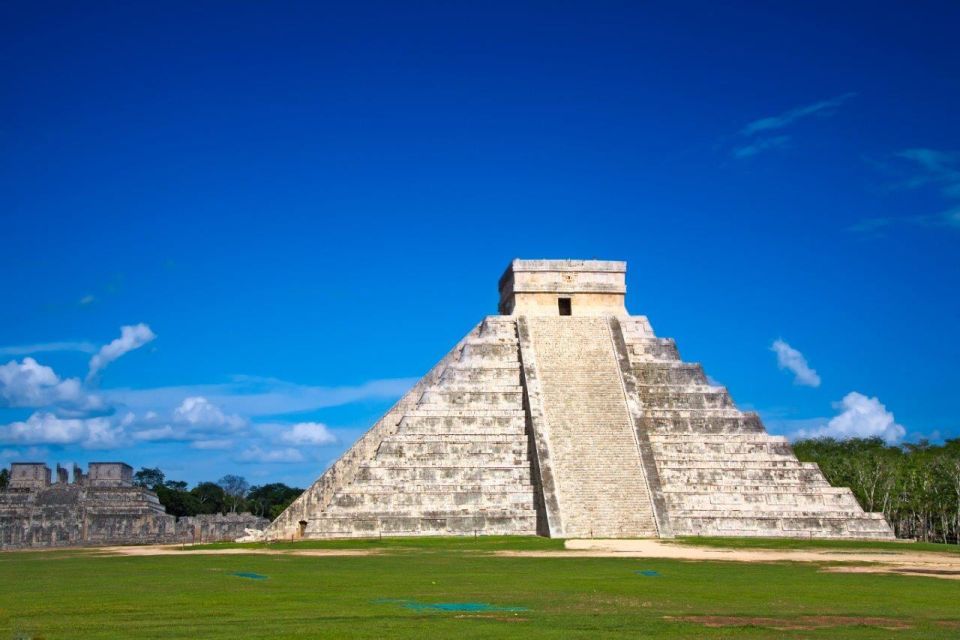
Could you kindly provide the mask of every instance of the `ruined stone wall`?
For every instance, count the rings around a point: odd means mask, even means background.
[[[233,541],[245,535],[247,529],[264,530],[270,524],[270,520],[248,513],[233,513],[224,515],[218,514],[179,518],[176,523],[175,542],[190,544],[227,541]]]
[[[204,542],[231,541],[243,535],[246,528],[262,530],[269,524],[268,520],[248,514],[208,515],[178,519],[166,513],[154,493],[138,487],[94,487],[75,485],[55,484],[41,490],[11,489],[0,493],[0,549],[21,548]]]
[[[56,484],[41,490],[27,490],[13,489],[0,493],[0,548],[154,543],[171,540],[174,535],[176,518],[166,513],[153,493],[137,487],[96,487]]]

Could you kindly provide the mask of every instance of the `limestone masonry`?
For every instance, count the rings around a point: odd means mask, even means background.
[[[691,535],[892,538],[893,532],[881,514],[863,512],[849,489],[830,487],[815,464],[798,462],[785,438],[767,434],[757,415],[738,410],[724,387],[709,384],[700,364],[682,362],[674,340],[656,337],[646,317],[627,314],[624,261],[514,260],[500,280],[499,315],[486,317],[265,531],[269,539],[404,535],[538,534],[559,537],[623,537]]]
[[[263,529],[268,521],[249,514],[207,515],[179,518],[168,515],[155,494],[146,489],[133,485],[133,470],[129,465],[118,462],[90,463],[85,475],[78,466],[73,468],[73,483],[69,482],[68,470],[57,465],[55,477],[51,478],[51,470],[45,463],[15,463],[11,465],[9,485],[5,491],[0,491],[0,548],[75,546],[86,545],[211,542],[237,539],[249,529]]]

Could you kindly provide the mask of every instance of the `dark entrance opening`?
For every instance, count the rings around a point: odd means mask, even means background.
[[[558,298],[559,316],[568,316],[572,315],[572,307],[570,298]]]
[[[300,520],[298,523],[299,527],[298,528],[298,538],[302,538],[305,532],[308,522],[304,520]]]

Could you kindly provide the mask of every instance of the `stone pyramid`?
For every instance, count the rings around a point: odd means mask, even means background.
[[[893,538],[892,530],[881,514],[863,512],[849,489],[831,487],[815,464],[798,462],[785,438],[767,434],[757,414],[738,411],[725,387],[709,384],[700,364],[682,362],[674,340],[656,337],[646,317],[628,315],[625,306],[625,262],[515,259],[500,280],[500,314],[486,317],[269,527],[265,537],[275,539],[373,536],[510,534],[562,537],[666,537],[688,535]]]

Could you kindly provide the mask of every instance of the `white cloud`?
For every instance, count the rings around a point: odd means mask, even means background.
[[[220,450],[231,449],[234,445],[234,441],[229,439],[209,439],[207,440],[199,440],[192,442],[190,446],[195,449],[206,450]]]
[[[175,422],[196,427],[223,427],[229,429],[238,429],[244,427],[248,422],[238,415],[227,415],[217,406],[201,396],[185,398],[172,414]]]
[[[44,461],[48,456],[49,452],[47,448],[43,447],[31,446],[23,449],[5,448],[0,450],[0,459],[15,461]]]
[[[13,360],[0,367],[0,406],[15,407],[38,407],[63,404],[76,405],[83,402],[85,396],[79,379],[73,378],[63,380],[49,367],[40,364],[32,358],[28,357],[21,362]]]
[[[841,402],[834,404],[835,408],[842,410],[840,414],[832,418],[825,425],[801,429],[792,434],[796,438],[830,437],[840,439],[879,437],[892,444],[900,441],[906,433],[905,428],[896,422],[893,414],[875,397],[868,397],[855,391],[847,394]]]
[[[356,386],[328,387],[302,385],[275,379],[249,376],[239,376],[230,383],[183,386],[158,387],[145,389],[109,389],[102,392],[110,401],[127,406],[136,411],[155,410],[159,407],[176,406],[185,397],[200,396],[229,412],[251,417],[290,414],[349,404],[353,402],[384,399],[390,400],[400,397],[416,383],[417,378],[408,378],[373,380]]]
[[[142,346],[154,340],[156,336],[147,324],[142,323],[121,327],[121,336],[115,339],[108,344],[103,346],[90,360],[89,367],[88,380],[93,378],[108,365],[125,354]]]
[[[93,343],[84,341],[65,341],[59,342],[41,343],[0,347],[0,355],[9,356],[17,356],[48,352],[70,352],[95,353],[98,349]]]
[[[938,212],[896,216],[887,216],[867,218],[850,227],[849,230],[856,233],[878,235],[888,227],[897,226],[960,229],[960,207],[957,202],[960,197],[960,152],[923,148],[911,148],[897,152],[894,156],[899,162],[874,161],[873,164],[885,172],[900,176],[900,182],[893,187],[899,189],[936,188],[945,203],[945,209]],[[902,177],[905,170],[909,177]]]
[[[185,435],[183,431],[175,430],[170,424],[161,426],[136,430],[131,433],[134,440],[147,442],[170,441],[176,441],[184,439]]]
[[[327,426],[321,423],[312,422],[296,423],[290,429],[283,432],[280,436],[280,440],[288,444],[299,445],[327,445],[336,443],[337,439]]]
[[[781,339],[777,339],[773,343],[770,349],[777,354],[777,359],[778,365],[781,370],[785,369],[790,371],[795,375],[794,383],[800,385],[817,387],[821,384],[821,380],[816,371],[809,366],[803,354]]]
[[[88,418],[61,418],[49,412],[36,412],[25,421],[11,423],[0,428],[0,439],[6,442],[24,444],[45,444],[66,445],[77,444],[85,448],[98,449],[112,448],[123,445],[125,441],[123,428],[112,419],[104,417]]]
[[[764,151],[773,149],[787,147],[790,142],[790,136],[784,135],[758,139],[748,144],[737,147],[732,152],[734,157],[738,159],[746,158],[755,155]]]
[[[752,121],[743,127],[738,134],[742,138],[749,139],[748,143],[742,144],[732,149],[733,158],[740,159],[751,157],[768,150],[786,147],[790,141],[790,136],[784,135],[771,135],[772,132],[791,126],[799,120],[813,116],[826,116],[831,115],[845,102],[857,94],[850,92],[825,100],[792,109],[778,115],[766,117]]]
[[[256,463],[296,463],[303,462],[305,459],[301,452],[296,448],[264,449],[258,446],[254,446],[245,450],[237,457],[237,461],[241,462]]]
[[[856,93],[849,92],[836,97],[789,110],[779,115],[767,117],[750,122],[741,131],[741,135],[750,136],[765,131],[781,129],[790,125],[800,119],[815,115],[827,115],[831,113],[838,107],[848,100],[856,96]]]

